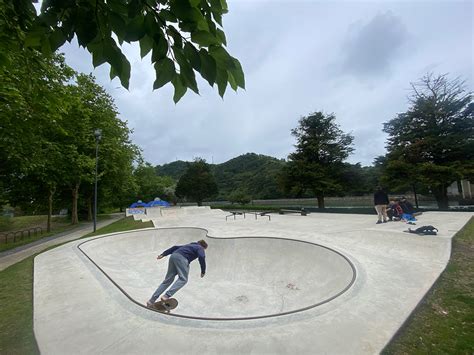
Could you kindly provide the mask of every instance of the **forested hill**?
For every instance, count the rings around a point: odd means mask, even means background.
[[[247,153],[220,164],[210,164],[217,182],[219,190],[219,199],[227,199],[231,193],[237,192],[247,195],[253,199],[274,198],[282,197],[281,193],[278,189],[277,180],[277,176],[286,162],[269,156],[252,153]],[[186,162],[182,161],[177,161],[156,167],[157,174],[161,176],[170,176],[177,181],[186,170]]]
[[[185,172],[187,168],[187,162],[179,160],[174,162],[156,166],[155,169],[158,176],[167,176],[171,177],[175,180],[177,181]]]
[[[281,193],[278,188],[277,177],[285,163],[284,161],[268,156],[252,153],[248,153],[235,158],[224,163],[216,165],[214,169],[214,173],[219,189],[219,197],[225,198],[231,194],[236,192],[248,195],[253,199],[277,198],[282,197]]]

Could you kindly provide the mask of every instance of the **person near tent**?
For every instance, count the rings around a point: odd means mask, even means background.
[[[374,205],[378,215],[378,219],[377,224],[384,223],[388,221],[387,211],[387,206],[389,203],[388,195],[387,194],[382,188],[383,187],[378,186],[374,194]]]

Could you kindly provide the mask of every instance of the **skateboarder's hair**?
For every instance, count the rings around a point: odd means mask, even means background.
[[[198,243],[199,244],[205,249],[207,249],[208,245],[204,240],[199,240]]]

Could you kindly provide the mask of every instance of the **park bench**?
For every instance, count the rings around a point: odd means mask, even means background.
[[[301,214],[301,216],[305,216],[309,213],[303,208],[301,210],[285,209],[281,209],[279,210],[279,214],[284,215],[282,214],[294,213]]]

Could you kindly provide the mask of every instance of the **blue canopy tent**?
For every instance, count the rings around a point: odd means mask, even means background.
[[[140,200],[136,202],[131,205],[130,204],[130,208],[136,208],[143,207],[147,207],[147,204],[142,202],[141,200]]]
[[[154,199],[156,200],[151,201],[146,204],[146,207],[168,207],[171,205],[166,201],[158,199]]]

